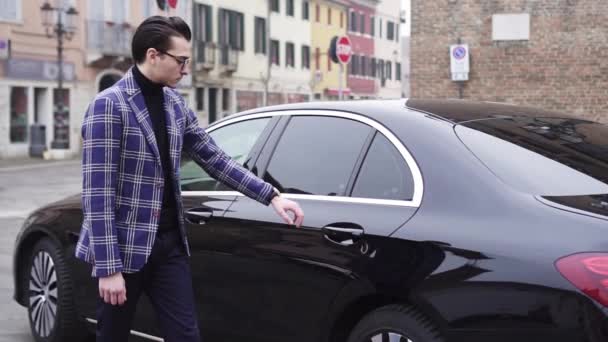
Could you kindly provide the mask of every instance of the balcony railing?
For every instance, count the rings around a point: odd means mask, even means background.
[[[238,64],[238,51],[227,45],[221,45],[219,48],[219,55],[220,53],[219,59],[220,63],[224,68],[225,70],[230,71],[236,71]]]
[[[216,58],[216,52],[217,48],[214,42],[197,41],[195,44],[196,48],[196,70],[208,69],[212,69],[214,67]]]
[[[105,56],[127,57],[131,56],[130,50],[130,46],[133,30],[131,26],[125,23],[114,23],[97,20],[89,20],[87,23],[87,46],[90,52],[94,53],[98,53]]]

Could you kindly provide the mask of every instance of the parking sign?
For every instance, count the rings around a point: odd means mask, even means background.
[[[468,81],[469,65],[469,49],[467,44],[456,44],[450,46],[450,61],[452,80],[455,81]]]

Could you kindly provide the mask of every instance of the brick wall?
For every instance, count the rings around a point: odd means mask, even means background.
[[[458,86],[450,80],[449,45],[457,43],[458,38],[469,45],[471,55],[469,81],[463,86],[463,97],[467,99],[506,102],[563,111],[594,120],[608,122],[608,1],[601,0],[412,0],[411,65],[411,97],[440,98],[455,98],[459,96]],[[492,14],[530,13],[530,39],[526,41],[492,41]]]

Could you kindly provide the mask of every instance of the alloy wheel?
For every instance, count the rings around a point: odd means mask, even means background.
[[[57,313],[57,302],[58,298],[57,291],[57,276],[54,263],[50,254],[44,251],[39,251],[33,260],[29,280],[29,295],[30,317],[36,331],[39,336],[45,338],[49,336],[52,332],[55,324]]]
[[[371,336],[368,342],[414,342],[414,341],[405,336],[402,335],[402,334],[389,331],[385,331],[378,333]]]

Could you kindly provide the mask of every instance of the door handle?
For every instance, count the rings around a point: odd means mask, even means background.
[[[205,224],[207,220],[211,218],[213,216],[213,212],[211,209],[203,208],[196,208],[186,211],[185,220],[193,224],[197,224],[201,225]]]
[[[352,224],[332,224],[334,225],[329,225],[322,228],[324,234],[324,238],[329,241],[333,243],[338,244],[342,246],[351,246],[360,240],[364,233],[364,229],[358,225]]]

